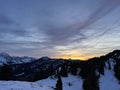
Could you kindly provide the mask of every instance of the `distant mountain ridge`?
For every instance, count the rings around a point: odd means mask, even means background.
[[[7,64],[9,65],[14,64],[19,64],[31,62],[35,60],[36,60],[36,58],[25,56],[22,57],[18,56],[11,56],[8,54],[4,52],[0,52],[0,65]]]
[[[51,58],[50,58],[46,56],[44,56],[38,59],[37,58],[25,56],[11,56],[7,53],[5,52],[1,52],[0,50],[0,65],[6,64],[11,65],[12,64],[16,64],[29,63],[33,61],[39,60],[39,59],[42,60],[40,59],[45,60],[56,60]],[[94,57],[87,60],[90,60],[103,57],[110,57],[116,59],[120,59],[120,50],[115,50],[105,55],[98,57]],[[64,60],[73,60],[71,59],[61,59]],[[76,60],[74,61],[78,61],[80,60]]]
[[[75,69],[75,68],[79,67],[80,68],[84,68],[85,66],[88,67],[88,66],[99,69],[99,68],[103,68],[104,70],[105,66],[107,69],[109,66],[110,70],[112,67],[114,71],[114,66],[117,64],[119,64],[120,58],[120,50],[114,50],[114,51],[107,54],[103,56],[92,58],[87,61],[74,60],[54,59],[47,57],[42,57],[38,59],[33,58],[25,56],[24,57],[12,56],[11,56],[6,53],[0,53],[0,64],[6,64],[10,65],[11,69],[12,68],[14,67],[14,71],[17,75],[18,74],[18,70],[19,68],[19,73],[26,72],[26,75],[28,71],[26,70],[30,70],[29,73],[34,74],[38,72],[50,70],[54,69],[53,70],[53,71],[59,69],[57,68],[61,67],[65,65],[68,69],[68,66],[70,69],[70,67]]]
[[[11,63],[13,59],[13,57],[9,57],[9,55],[5,54],[1,54],[1,57],[7,57],[8,61],[9,61],[8,64],[9,69],[11,70],[13,75],[11,79],[13,80],[28,81],[35,81],[48,78],[48,77],[52,76],[56,77],[57,73],[59,73],[61,77],[66,77],[70,76],[67,74],[71,74],[78,77],[83,81],[82,84],[82,86],[83,90],[107,90],[107,89],[103,89],[107,87],[107,83],[108,83],[115,86],[111,86],[112,89],[108,89],[110,90],[114,90],[113,88],[117,88],[115,90],[119,90],[120,74],[120,50],[114,50],[114,51],[102,56],[98,57],[92,58],[87,61],[74,60],[54,59],[48,57],[44,57],[34,60],[31,62],[24,63],[19,60],[17,60],[21,62],[16,64]],[[0,67],[0,71],[2,74],[2,67]],[[16,57],[14,61],[15,61],[17,57]],[[118,87],[115,87],[116,86]]]

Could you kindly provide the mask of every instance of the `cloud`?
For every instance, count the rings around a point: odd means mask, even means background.
[[[102,19],[102,18],[110,13],[118,7],[119,7],[120,3],[120,0],[103,0],[100,4],[100,6],[96,8],[96,9],[88,18],[79,29],[83,28],[92,24],[100,19]]]
[[[3,10],[0,9],[0,42],[1,48],[5,48],[4,50],[18,52],[33,54],[49,55],[52,56],[61,54],[61,52],[73,50],[78,50],[79,53],[81,49],[88,50],[90,54],[91,53],[91,49],[95,47],[96,45],[96,41],[98,42],[100,38],[101,37],[107,33],[110,29],[103,28],[100,30],[97,28],[95,28],[99,25],[95,23],[100,20],[104,21],[107,15],[108,15],[120,6],[120,1],[118,0],[90,0],[92,1],[86,0],[66,0],[59,1],[53,0],[53,2],[48,0],[44,1],[45,0],[40,0],[34,1],[30,0],[29,3],[26,1],[22,0],[22,3],[20,0],[20,4],[18,1],[14,0],[14,2],[8,3],[4,2],[4,5],[1,5],[3,8]],[[93,28],[89,30],[89,26]],[[95,7],[96,1],[98,5],[96,5]],[[1,11],[5,12],[6,13],[2,13]],[[112,16],[108,19],[113,18]]]
[[[18,23],[14,20],[6,15],[7,14],[0,13],[0,34],[3,38],[4,37],[9,34],[10,35],[15,35],[22,36],[26,35],[26,30],[25,30],[21,27],[19,23]]]
[[[99,4],[101,5],[97,7],[96,10],[91,13],[92,14],[88,16],[88,19],[81,23],[82,22],[77,22],[75,25],[75,22],[72,26],[71,24],[69,28],[76,27],[77,27],[76,30],[76,31],[73,29],[75,36],[77,34],[86,36],[83,34],[85,33],[83,32],[88,32],[84,29],[98,21],[99,20],[103,18],[107,15],[113,11],[117,8],[118,8],[120,4],[120,0],[104,0]],[[108,30],[112,30],[110,29],[108,29],[102,32],[104,33],[98,36],[100,36],[105,35],[103,34],[107,33]],[[75,39],[77,40],[73,40],[75,41],[79,41],[82,39],[80,38]],[[86,38],[83,39],[86,39],[88,37],[86,37]],[[96,34],[95,32],[94,34]]]
[[[9,17],[4,14],[0,13],[0,24],[5,25],[9,25],[10,23],[10,26],[13,22]]]
[[[99,20],[103,18],[107,15],[113,11],[118,7],[119,7],[120,3],[120,1],[118,0],[101,0],[103,1],[99,2],[99,6],[98,7],[94,7],[96,8],[90,11],[92,11],[90,15],[87,17],[86,17],[87,19],[81,22],[82,21],[76,21],[75,23],[75,21],[69,24],[60,25],[58,25],[62,23],[58,23],[54,22],[54,18],[53,17],[55,16],[54,13],[52,17],[51,16],[51,12],[47,12],[49,13],[44,17],[47,17],[46,21],[44,26],[48,28],[43,29],[43,32],[50,37],[49,40],[49,41],[51,44],[62,45],[68,44],[75,42],[79,42],[83,40],[86,40],[88,38],[86,34],[85,36],[85,32],[89,32],[89,29],[88,31],[85,29]],[[104,33],[99,36],[105,35],[103,34],[107,33],[105,29],[103,32]],[[61,13],[64,11],[60,11]],[[51,17],[53,20],[52,22]],[[59,20],[58,17],[57,19]],[[75,7],[74,9],[76,9]],[[50,17],[49,15],[50,13]],[[95,32],[94,34],[96,34]],[[91,36],[93,36],[92,34]]]

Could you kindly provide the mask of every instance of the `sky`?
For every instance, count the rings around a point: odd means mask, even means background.
[[[62,58],[83,59],[87,59],[93,57],[99,56],[120,48],[120,0],[0,0],[0,51],[3,51],[9,53],[10,55],[27,56],[39,57],[46,56],[54,58]]]

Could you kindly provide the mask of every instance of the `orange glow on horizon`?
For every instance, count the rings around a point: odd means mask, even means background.
[[[75,56],[55,56],[51,58],[59,58],[66,59],[79,60],[85,60],[89,59],[89,57],[85,57]]]
[[[94,57],[98,57],[100,55],[94,55],[82,56],[73,56],[67,55],[69,56],[65,55],[67,56],[63,55],[61,56],[54,56],[51,58],[59,58],[66,59],[77,60],[81,60],[85,61],[89,59]]]

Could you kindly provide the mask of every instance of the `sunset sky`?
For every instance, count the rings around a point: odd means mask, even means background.
[[[120,0],[0,0],[0,51],[3,51],[9,53],[10,55],[29,56],[37,57],[46,56],[54,58],[62,58],[83,59],[87,59],[91,57],[98,56],[105,54],[116,49],[120,49]]]

